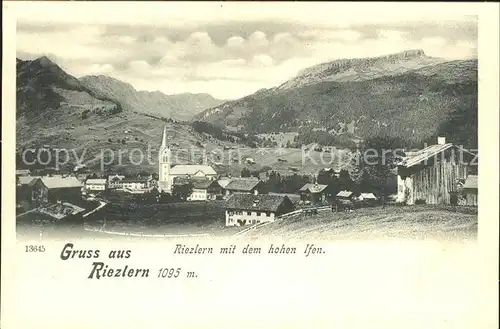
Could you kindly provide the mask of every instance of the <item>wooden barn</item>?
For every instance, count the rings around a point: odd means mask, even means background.
[[[416,204],[420,203],[431,204],[456,204],[457,201],[455,197],[460,191],[461,187],[460,183],[467,179],[468,175],[477,173],[477,162],[476,155],[462,148],[451,143],[446,143],[444,138],[440,137],[436,145],[429,146],[405,158],[398,166],[398,201],[408,204]]]

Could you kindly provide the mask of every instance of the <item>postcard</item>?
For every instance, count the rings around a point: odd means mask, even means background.
[[[2,100],[2,328],[113,328],[498,328],[498,177],[499,5],[482,3],[186,2],[4,2]]]

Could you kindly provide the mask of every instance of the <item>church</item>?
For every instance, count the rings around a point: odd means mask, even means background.
[[[205,164],[203,165],[185,165],[187,164],[175,165],[171,165],[171,151],[167,141],[167,127],[165,126],[163,131],[162,142],[159,150],[158,165],[159,163],[158,176],[158,190],[161,192],[171,193],[174,181],[177,178],[205,178],[211,180],[215,180],[219,174],[210,166]]]

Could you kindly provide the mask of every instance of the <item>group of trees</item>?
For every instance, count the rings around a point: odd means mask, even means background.
[[[340,148],[346,148],[351,149],[356,147],[356,145],[352,138],[353,136],[347,133],[338,135],[332,134],[326,131],[318,131],[309,130],[305,131],[301,131],[294,139],[294,145],[305,145],[313,143],[317,143],[321,145],[330,146],[334,146]]]
[[[116,141],[118,143],[126,144],[126,141],[128,141],[124,138],[121,139],[117,138]],[[145,140],[141,138],[141,139],[137,137],[134,138],[135,141],[143,143],[144,141]],[[111,138],[107,138],[109,139],[107,140],[109,143],[113,143],[115,141]]]
[[[272,168],[268,166],[265,166],[257,170],[251,170],[247,168],[246,167],[242,169],[240,176],[243,177],[251,177],[260,178],[260,175],[261,173],[270,171]]]
[[[228,141],[234,143],[238,142],[248,146],[252,148],[256,148],[259,142],[259,138],[255,135],[238,132],[234,132],[228,131],[220,127],[210,123],[202,121],[192,121],[191,126],[195,132],[201,133],[205,133],[219,140],[224,141]]]
[[[298,190],[307,183],[311,183],[311,177],[306,175],[301,175],[295,174],[288,176],[283,176],[278,173],[274,171],[270,171],[268,175],[268,180],[264,184],[264,189],[266,192],[285,193],[297,193]]]
[[[316,182],[328,186],[326,191],[327,195],[334,196],[341,190],[347,190],[356,193],[366,192],[371,192],[381,197],[395,192],[394,187],[390,179],[394,174],[390,172],[395,168],[397,163],[404,155],[402,152],[403,142],[401,139],[384,136],[378,136],[365,141],[358,151],[353,154],[349,165],[349,169],[342,169],[337,176],[333,170],[320,170],[317,175]],[[267,192],[288,193],[296,193],[301,187],[307,183],[312,183],[313,179],[309,176],[302,176],[297,174],[290,176],[283,176],[272,170],[268,175],[268,179],[265,185]],[[250,175],[250,170],[244,169],[246,175]]]
[[[396,168],[397,164],[404,156],[405,141],[401,138],[386,136],[375,136],[366,140],[358,151],[354,153],[351,162],[351,171],[350,176],[353,183],[353,190],[357,192],[374,192],[380,196],[384,196],[395,192],[391,183],[392,171]]]

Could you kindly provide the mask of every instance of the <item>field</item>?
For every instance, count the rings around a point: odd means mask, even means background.
[[[247,237],[255,239],[263,236],[270,237],[279,237],[285,239],[355,240],[398,238],[409,239],[468,240],[477,238],[478,214],[471,213],[470,209],[459,209],[455,212],[450,208],[435,206],[409,206],[403,207],[391,206],[383,208],[381,207],[360,209],[350,213],[333,213],[328,210],[312,216],[299,215],[284,221],[272,223],[257,230],[249,232]]]
[[[261,238],[276,238],[288,240],[330,240],[410,239],[415,240],[427,239],[448,240],[474,240],[477,236],[478,221],[476,208],[436,206],[424,205],[420,206],[392,206],[358,209],[350,213],[332,212],[327,208],[316,215],[307,216],[302,214],[252,230],[241,237],[254,240]],[[202,235],[207,237],[220,236],[231,236],[241,231],[246,227],[224,227],[224,201],[218,202],[190,202],[132,207],[110,205],[98,214],[85,218],[84,225],[87,230],[64,228],[53,229],[39,224],[31,226],[18,225],[18,236],[38,236],[40,231],[44,231],[44,236],[77,237],[98,237],[111,239],[120,238],[119,235],[92,232],[88,230],[100,230],[112,232],[151,235]],[[33,217],[35,223],[42,220],[43,215],[32,213],[24,216]]]
[[[224,218],[223,201],[219,202],[191,202],[138,206],[134,208],[115,205],[108,205],[102,212],[90,219],[86,219],[85,226],[89,228],[103,228],[104,230],[118,232],[131,232],[149,234],[193,234],[208,233],[215,230],[219,231],[224,228]]]
[[[293,143],[295,137],[299,134],[296,132],[281,132],[279,133],[266,133],[258,134],[257,136],[261,138],[268,139],[269,139],[275,142],[279,145],[285,146],[288,142]]]
[[[296,148],[242,148],[224,151],[221,157],[224,172],[233,176],[239,176],[243,168],[247,168],[251,171],[262,171],[269,168],[283,175],[291,174],[295,173],[303,175],[309,175],[316,174],[319,170],[332,167],[336,169],[340,169],[349,164],[349,160],[348,151],[337,149],[332,149],[331,151],[319,152],[312,150],[304,150]],[[245,163],[245,158],[252,158],[256,164],[249,164]],[[239,160],[236,162],[227,161],[235,158]]]
[[[24,122],[20,119],[17,124],[17,143],[18,151],[29,148],[39,148],[45,145],[68,152],[60,151],[59,158],[53,153],[52,159],[60,164],[63,169],[71,170],[79,162],[86,165],[93,171],[98,172],[104,168],[119,173],[135,174],[144,171],[157,174],[158,166],[158,151],[165,122],[139,114],[127,112],[96,120],[92,118],[82,119],[75,114],[55,121],[49,126],[42,126],[34,132],[25,128],[37,124]],[[168,141],[171,145],[173,164],[198,164],[202,162],[205,154],[208,162],[224,175],[239,176],[243,167],[255,171],[271,168],[281,174],[291,173],[290,168],[300,174],[312,174],[325,167],[340,167],[345,163],[346,151],[336,150],[322,153],[311,150],[304,150],[297,148],[252,148],[216,139],[208,135],[195,132],[188,124],[167,123]],[[247,164],[244,158],[253,158],[256,164]],[[282,137],[292,138],[293,134],[278,134]]]

